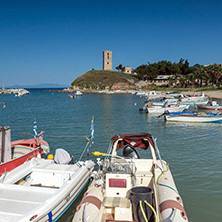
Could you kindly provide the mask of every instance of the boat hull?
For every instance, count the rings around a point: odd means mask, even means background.
[[[0,176],[4,173],[10,172],[10,171],[19,166],[25,162],[32,159],[34,157],[42,157],[40,156],[44,153],[48,153],[49,151],[49,146],[47,142],[41,138],[37,140],[39,141],[34,140],[36,139],[19,140],[11,142],[12,158],[12,159],[6,162],[0,164]]]
[[[30,152],[21,156],[4,163],[3,162],[0,166],[0,176],[4,173],[9,172],[15,168],[19,166],[25,162],[25,161],[30,160],[34,157],[41,156],[42,153],[42,149],[40,148],[34,148],[36,149],[32,149],[34,150]]]
[[[198,109],[211,110],[222,110],[222,106],[197,106]]]
[[[209,116],[209,117],[205,116],[199,117],[201,116],[186,116],[170,115],[166,115],[165,117],[166,121],[171,122],[183,122],[200,123],[205,123],[220,122],[222,121],[222,117],[221,116],[217,116],[213,117]]]
[[[166,107],[162,108],[164,107],[155,106],[151,107],[147,107],[148,114],[149,113],[156,113],[160,114],[166,112],[164,111],[175,112],[180,112],[184,111],[184,110],[189,108],[189,105],[183,105],[179,107]]]
[[[184,104],[195,105],[193,106],[198,105],[206,105],[208,102],[208,100],[204,100],[206,101],[182,101],[179,103]]]

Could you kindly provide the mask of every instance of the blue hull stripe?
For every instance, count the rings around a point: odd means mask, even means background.
[[[61,215],[59,215],[52,221],[55,222],[59,219],[60,219],[60,218],[69,208],[77,198],[86,186],[88,184],[89,180],[85,183],[85,184],[80,190],[76,196],[74,198],[68,205],[60,214]]]

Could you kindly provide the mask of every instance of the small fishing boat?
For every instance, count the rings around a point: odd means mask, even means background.
[[[181,112],[188,109],[189,107],[189,105],[185,104],[175,103],[177,104],[168,104],[168,101],[167,101],[163,104],[165,105],[160,106],[158,105],[154,105],[152,102],[148,103],[147,107],[145,108],[147,108],[147,112],[150,113],[162,113],[166,111],[173,112]]]
[[[22,96],[30,94],[30,92],[29,91],[25,89],[23,89],[19,90],[16,94],[15,92],[15,97],[22,97]]]
[[[153,91],[149,91],[151,92],[146,93],[146,95],[148,99],[159,98],[165,96],[165,94],[160,92]]]
[[[216,101],[212,101],[207,104],[205,105],[197,105],[198,110],[199,109],[214,110],[222,110],[222,105],[218,104]]]
[[[193,94],[192,96],[188,96],[188,95],[181,94],[178,98],[180,100],[181,104],[187,104],[200,105],[204,105],[208,103],[209,99],[210,98],[203,93],[202,93],[199,95]]]
[[[73,218],[73,222],[77,222],[126,221],[137,221],[162,222],[167,221],[184,222],[188,221],[187,215],[184,209],[182,199],[179,194],[170,171],[169,166],[166,162],[162,160],[155,140],[149,133],[143,133],[139,134],[131,134],[117,135],[112,138],[107,153],[94,152],[95,156],[101,155],[105,158],[98,158],[97,162],[99,166],[99,170],[94,173],[94,178],[80,203],[76,208],[76,212]],[[157,152],[159,159],[155,156]]]
[[[116,93],[112,90],[108,90],[110,91],[106,91],[106,94],[112,94]]]
[[[57,221],[67,210],[79,195],[88,183],[95,165],[92,160],[88,160],[89,149],[93,143],[94,135],[94,124],[92,118],[91,125],[91,137],[82,136],[87,139],[87,143],[79,159],[77,160],[62,148],[56,149],[54,157],[51,153],[47,159],[37,157],[33,158],[29,161],[27,161],[10,172],[3,174],[0,178],[0,217],[1,222],[5,222],[9,221],[14,222],[23,222],[27,221],[38,222]],[[82,160],[82,157],[87,149],[87,160]]]
[[[217,113],[199,112],[166,112],[161,115],[164,115],[166,121],[173,122],[187,122],[200,123],[204,123],[221,122],[222,121],[222,117],[221,113]]]
[[[68,94],[68,97],[72,99],[75,99],[76,97],[76,96],[72,94]]]
[[[6,173],[10,171],[24,163],[25,161],[30,160],[34,157],[40,156],[44,153],[48,153],[49,151],[49,147],[48,143],[44,140],[43,139],[43,132],[42,132],[35,137],[31,139],[18,140],[16,141],[11,142],[11,131],[10,127],[2,127],[0,130],[0,139],[1,137],[0,152],[1,159],[0,168],[0,176],[4,173]]]
[[[4,109],[6,107],[5,102],[0,102],[1,105],[2,103],[2,109]]]
[[[77,96],[82,96],[83,93],[80,91],[78,91],[74,94]]]
[[[27,221],[37,222],[57,221],[75,200],[87,184],[91,175],[94,165],[93,161],[89,160],[85,161],[79,161],[74,164],[60,164],[52,160],[40,158],[32,158],[31,160],[26,162],[8,173],[1,176],[0,179],[0,206],[1,204],[0,213],[1,222],[12,221],[10,222]],[[63,152],[62,156],[64,156]]]

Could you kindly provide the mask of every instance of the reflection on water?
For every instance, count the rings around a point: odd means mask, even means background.
[[[6,109],[0,109],[0,122],[2,126],[10,125],[12,132],[12,140],[22,139],[25,137],[19,133],[32,133],[33,120],[36,118],[38,126],[38,131],[44,130],[46,139],[50,145],[52,152],[61,147],[67,150],[77,159],[81,154],[87,142],[86,138],[76,138],[72,137],[58,138],[48,137],[52,135],[79,136],[90,136],[90,123],[92,116],[94,116],[95,130],[95,142],[90,151],[96,151],[106,152],[111,137],[117,134],[147,132],[156,137],[162,158],[168,162],[176,183],[178,189],[183,199],[188,216],[190,221],[199,221],[203,222],[216,221],[222,221],[221,210],[221,206],[222,194],[221,190],[222,178],[221,162],[222,158],[222,124],[214,123],[181,123],[165,122],[163,117],[157,118],[157,116],[138,112],[139,108],[143,107],[144,102],[144,98],[133,95],[109,95],[85,94],[81,97],[74,99],[70,99],[66,93],[53,93],[40,90],[32,90],[30,95],[18,98],[11,95],[0,95],[0,102],[6,102]],[[73,205],[68,212],[72,212],[76,206]],[[97,159],[90,154],[90,158],[94,160]],[[67,215],[67,221],[70,221],[70,215]]]

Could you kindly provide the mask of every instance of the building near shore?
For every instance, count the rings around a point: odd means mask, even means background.
[[[132,73],[132,69],[131,66],[127,66],[123,67],[123,68],[122,72],[124,73],[131,74]]]

